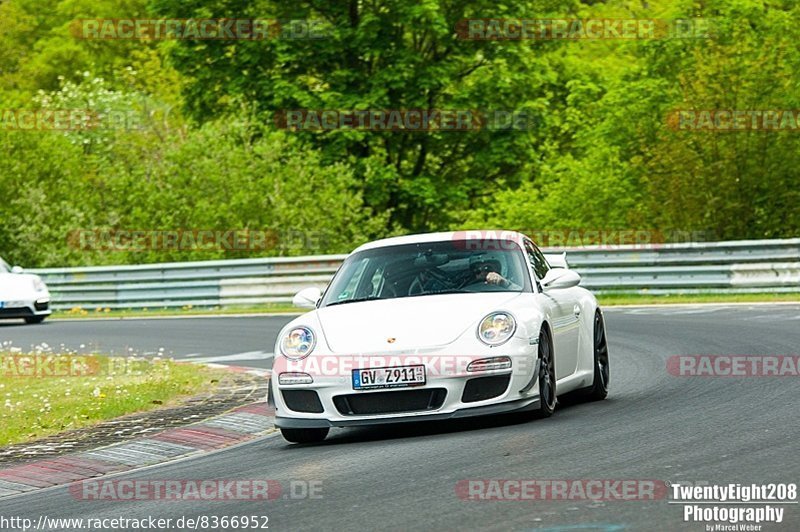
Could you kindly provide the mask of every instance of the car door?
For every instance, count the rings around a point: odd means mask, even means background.
[[[578,358],[579,322],[580,308],[578,304],[576,291],[572,289],[543,289],[540,282],[546,275],[550,267],[541,251],[531,241],[525,240],[525,251],[536,279],[536,284],[539,289],[541,301],[551,310],[551,324],[553,335],[557,379],[562,379],[574,373],[577,367]]]

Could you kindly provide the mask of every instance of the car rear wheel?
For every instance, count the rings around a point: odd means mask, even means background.
[[[556,407],[556,380],[555,365],[551,340],[549,334],[545,328],[540,334],[538,346],[539,356],[539,384],[540,406],[536,413],[537,417],[551,417]]]
[[[594,325],[594,378],[593,385],[587,390],[586,397],[588,401],[593,401],[605,399],[608,393],[608,388],[610,375],[609,356],[603,316],[598,309],[595,314]]]
[[[30,317],[26,317],[24,318],[26,323],[29,324],[38,324],[43,322],[45,318],[45,316],[32,316]]]
[[[299,429],[289,428],[280,428],[283,438],[292,443],[314,443],[323,441],[326,437],[329,431],[329,428],[303,428]]]

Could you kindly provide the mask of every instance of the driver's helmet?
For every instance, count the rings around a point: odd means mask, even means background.
[[[492,272],[501,273],[502,263],[503,263],[498,252],[490,251],[492,252],[486,252],[474,254],[469,258],[469,268],[472,273],[485,272]]]

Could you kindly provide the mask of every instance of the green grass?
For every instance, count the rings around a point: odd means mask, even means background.
[[[787,302],[800,302],[800,293],[754,293],[732,294],[691,294],[669,295],[637,294],[614,293],[598,294],[598,301],[604,306],[625,305],[664,304],[725,303]]]
[[[128,414],[146,411],[179,403],[181,398],[213,390],[226,372],[191,364],[155,359],[112,358],[94,355],[65,355],[53,356],[0,352],[0,446],[32,440],[64,431],[83,427]]]

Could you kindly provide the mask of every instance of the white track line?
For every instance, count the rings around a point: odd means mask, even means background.
[[[192,358],[191,362],[198,362],[202,363],[211,362],[225,362],[247,360],[268,360],[274,357],[274,353],[263,351],[252,351],[247,352],[225,355],[211,356],[195,358]]]

